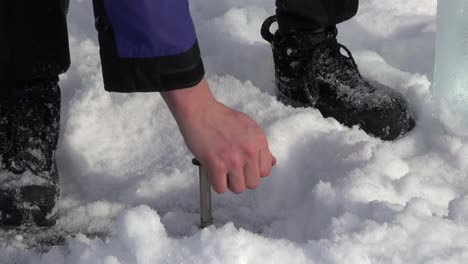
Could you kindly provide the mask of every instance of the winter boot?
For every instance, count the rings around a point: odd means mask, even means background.
[[[51,226],[55,224],[57,215],[56,205],[59,194],[58,174],[54,156],[59,134],[60,99],[60,89],[57,83],[59,78],[37,80],[19,84],[15,83],[3,84],[9,87],[1,96],[0,103],[0,203],[0,226],[9,227],[24,225]]]
[[[275,15],[266,19],[262,26],[261,34],[264,39],[271,43],[274,57],[276,82],[277,86],[277,98],[284,103],[297,107],[316,107],[324,117],[332,117],[348,127],[359,125],[365,132],[385,140],[393,140],[403,135],[415,126],[415,119],[404,97],[399,93],[379,83],[370,81],[362,77],[350,51],[343,45],[337,42],[337,28],[320,28],[313,30],[298,29],[282,27],[273,35],[270,30],[271,25],[278,20]],[[342,51],[346,52],[347,56],[343,55]]]

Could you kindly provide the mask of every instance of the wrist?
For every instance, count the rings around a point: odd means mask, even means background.
[[[161,95],[168,106],[170,110],[176,119],[182,118],[186,118],[190,116],[198,113],[209,106],[212,103],[217,101],[213,96],[210,90],[207,82],[203,79],[199,84],[193,87],[189,88],[175,90],[163,92],[161,92]]]

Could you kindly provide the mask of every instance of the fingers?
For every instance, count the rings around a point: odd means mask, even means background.
[[[208,173],[210,177],[212,184],[213,188],[217,193],[222,194],[228,189],[234,193],[239,194],[245,191],[246,185],[244,175],[244,164],[241,160],[237,160],[233,158],[228,162],[219,161],[208,163]]]
[[[237,169],[233,172],[228,173],[227,178],[228,176],[228,187],[233,193],[238,194],[239,194],[245,191],[245,182],[244,175],[242,170],[237,170]]]
[[[228,183],[227,182],[227,170],[225,166],[224,167],[224,163],[218,161],[216,162],[207,163],[207,169],[209,177],[210,177],[213,189],[219,194],[226,192]]]
[[[244,168],[244,174],[246,187],[249,189],[255,189],[259,186],[260,182],[260,169],[257,162],[255,160],[251,160],[246,163],[246,164]]]
[[[213,153],[208,160],[205,161],[207,165],[208,173],[211,179],[213,188],[217,193],[222,194],[228,189],[234,193],[239,194],[243,192],[247,189],[255,189],[259,186],[261,178],[270,175],[272,167],[276,165],[276,160],[269,150],[266,139],[263,135],[255,141],[251,141],[251,144],[247,144],[239,148],[235,151],[231,149],[226,150],[217,153]]]
[[[276,160],[268,150],[261,150],[259,154],[258,162],[260,170],[260,176],[262,177],[266,177],[270,175],[272,166],[273,166],[276,164]]]
[[[239,194],[245,191],[245,189],[255,189],[259,186],[261,177],[266,177],[271,173],[271,169],[276,163],[276,159],[269,152],[264,150],[259,152],[259,154],[244,162],[239,162],[230,163],[229,166],[225,163],[221,161],[213,162],[208,165],[208,173],[211,179],[213,188],[218,194],[222,194],[228,189],[234,193]]]

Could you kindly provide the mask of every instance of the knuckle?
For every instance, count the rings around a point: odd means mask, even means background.
[[[225,169],[225,165],[224,164],[221,160],[217,159],[212,159],[209,165],[210,165],[210,166],[215,173],[219,173],[219,172],[224,170]]]
[[[255,146],[251,145],[246,145],[245,147],[244,145],[244,150],[243,150],[245,154],[246,157],[250,159],[255,158],[255,157],[257,153],[257,148]]]
[[[242,166],[242,161],[238,154],[237,156],[233,154],[228,157],[228,162],[231,168],[238,168]]]

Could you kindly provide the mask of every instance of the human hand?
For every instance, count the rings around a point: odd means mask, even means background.
[[[228,188],[235,193],[242,193],[246,188],[254,189],[259,186],[260,178],[268,176],[276,162],[268,147],[267,140],[261,128],[247,115],[229,108],[216,100],[210,92],[207,82],[203,80],[200,84],[192,88],[176,90],[161,93],[178,124],[187,146],[201,164],[206,167],[214,189],[217,193],[224,193]]]

